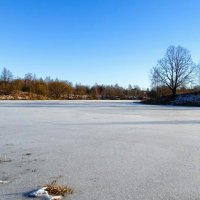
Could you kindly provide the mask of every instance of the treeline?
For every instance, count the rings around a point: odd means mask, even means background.
[[[143,99],[147,97],[147,92],[143,90],[138,86],[133,86],[129,85],[128,88],[123,88],[117,84],[113,85],[100,85],[96,84],[92,86],[90,86],[79,84],[74,85],[70,82],[57,79],[53,79],[49,77],[44,78],[37,78],[36,75],[29,73],[24,76],[24,78],[15,78],[10,70],[3,68],[0,77],[0,96],[5,99],[67,99],[71,100],[84,99],[109,99],[114,100],[123,99],[121,100],[130,99]]]

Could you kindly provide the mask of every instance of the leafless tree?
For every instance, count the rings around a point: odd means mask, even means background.
[[[60,98],[64,98],[65,95],[69,95],[70,91],[71,93],[72,88],[70,83],[63,81],[59,81],[57,78],[56,80],[51,82],[48,84],[49,96],[52,98],[58,99]]]
[[[11,94],[12,90],[13,90],[12,85],[13,76],[10,70],[9,70],[5,68],[4,67],[0,75],[0,93],[3,94],[7,94],[5,95]]]
[[[157,66],[152,69],[151,75],[152,83],[157,86],[162,85],[166,86],[171,90],[172,94],[175,98],[176,95],[177,89],[178,88],[182,86],[185,86],[193,80],[193,73],[195,68],[195,64],[193,62],[189,51],[186,49],[180,46],[174,47],[176,46],[171,46],[167,49],[166,53],[162,59],[158,60],[157,65]]]
[[[10,82],[13,78],[12,72],[4,67],[1,74],[0,79],[5,83],[6,83]]]
[[[197,70],[198,78],[197,77],[198,81],[197,79],[198,83],[197,83],[200,87],[200,62],[197,66]]]

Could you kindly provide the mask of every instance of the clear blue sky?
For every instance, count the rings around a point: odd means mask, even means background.
[[[74,83],[79,83],[91,85],[96,83],[103,84],[113,84],[117,83],[125,87],[129,84],[137,84],[143,87],[149,87],[150,83],[149,78],[149,72],[151,67],[155,65],[157,59],[161,58],[169,45],[180,45],[189,49],[195,62],[199,62],[200,58],[200,0],[0,0],[0,69],[5,67],[11,70],[15,76],[23,77],[25,73],[29,72],[34,73],[39,77],[44,77],[49,76],[70,81]]]

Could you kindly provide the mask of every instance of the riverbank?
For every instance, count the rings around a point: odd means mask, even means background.
[[[151,105],[169,105],[186,106],[200,106],[200,93],[194,93],[190,94],[184,94],[178,95],[174,98],[170,96],[158,98],[159,99],[150,99],[142,101],[141,102],[141,103]]]

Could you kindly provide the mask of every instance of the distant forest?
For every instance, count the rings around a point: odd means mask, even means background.
[[[15,78],[11,71],[5,68],[3,68],[0,73],[0,99],[21,100],[49,100],[53,99],[70,100],[102,100],[106,99],[115,100],[136,100],[157,99],[164,96],[169,96],[172,94],[170,88],[164,85],[156,85],[152,84],[152,89],[142,89],[137,85],[130,85],[126,88],[122,87],[117,84],[111,85],[101,85],[97,84],[90,86],[79,84],[72,84],[71,82],[57,79],[52,79],[51,77],[41,78],[37,78],[37,76],[30,73],[25,74],[24,78]],[[200,87],[196,85],[192,87],[180,86],[177,90],[177,95],[182,94],[200,92]]]
[[[60,99],[76,100],[83,99],[89,100],[102,99],[109,99],[113,100],[124,99],[143,99],[147,97],[147,91],[143,90],[138,86],[133,86],[129,85],[128,88],[123,88],[117,84],[113,85],[100,85],[96,84],[92,86],[90,86],[79,84],[74,85],[70,82],[57,79],[53,79],[49,77],[44,78],[38,78],[34,75],[30,73],[25,74],[24,78],[15,78],[11,71],[5,68],[3,68],[0,75],[0,99]]]

